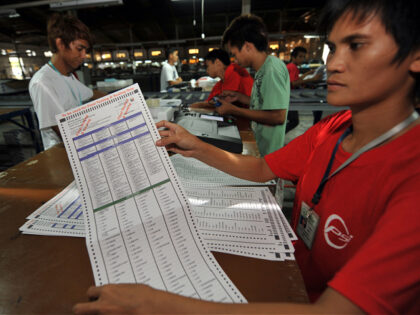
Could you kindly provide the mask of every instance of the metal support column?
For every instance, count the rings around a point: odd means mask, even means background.
[[[242,14],[247,14],[251,13],[251,0],[242,0],[242,10],[241,14],[244,15]]]

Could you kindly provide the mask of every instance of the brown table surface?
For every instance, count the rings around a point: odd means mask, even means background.
[[[25,235],[20,233],[18,228],[25,223],[25,217],[49,200],[73,180],[73,176],[63,144],[61,144],[39,154],[31,159],[0,173],[0,314],[31,314],[35,313],[52,314],[71,313],[72,306],[77,302],[86,301],[85,293],[88,287],[94,284],[90,263],[84,239],[72,237]],[[277,301],[308,302],[307,296],[299,269],[294,261],[275,262],[213,252],[215,257],[225,271],[249,302],[273,302]]]

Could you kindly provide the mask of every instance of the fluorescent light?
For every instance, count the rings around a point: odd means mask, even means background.
[[[66,10],[74,8],[84,8],[89,7],[104,6],[121,5],[123,4],[123,0],[76,0],[72,1],[65,1],[50,3],[50,7],[51,9],[60,10]]]
[[[304,38],[320,38],[320,36],[318,35],[311,35],[307,34],[309,35],[304,35]]]
[[[20,16],[15,9],[11,9],[3,8],[4,9],[0,9],[0,17],[16,18]]]

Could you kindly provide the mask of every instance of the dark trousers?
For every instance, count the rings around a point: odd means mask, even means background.
[[[313,124],[315,124],[319,121],[320,121],[322,117],[322,113],[324,112],[321,111],[313,111],[313,118],[314,116]]]
[[[298,111],[289,111],[288,114],[287,118],[286,131],[285,131],[286,133],[295,128],[299,123],[299,118]]]

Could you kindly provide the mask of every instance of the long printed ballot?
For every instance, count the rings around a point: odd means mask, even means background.
[[[287,220],[267,187],[219,187],[212,185],[206,187],[194,188],[183,183],[189,201],[192,207],[195,221],[200,233],[210,250],[268,260],[294,260],[294,249],[291,241],[297,239]],[[82,207],[79,193],[74,181],[69,186],[27,217],[28,221],[19,229],[24,233],[29,234],[60,236],[85,237],[85,230],[81,211]]]
[[[226,302],[247,302],[229,279],[206,247],[194,220],[191,208],[165,148],[156,147],[155,143],[160,137],[139,87],[136,83],[129,87],[64,113],[57,116],[57,120],[75,178],[84,211],[83,215],[86,229],[86,241],[96,284],[101,285],[108,283],[143,283],[156,288],[191,297],[207,300]]]

